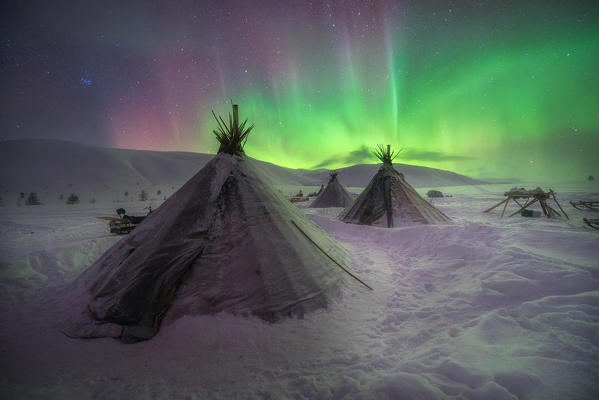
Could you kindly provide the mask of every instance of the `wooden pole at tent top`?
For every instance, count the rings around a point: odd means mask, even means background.
[[[235,130],[236,130],[239,125],[238,120],[239,122],[238,115],[238,106],[237,104],[233,104],[233,126]]]
[[[391,155],[390,154],[390,144],[388,144],[387,147],[387,154]]]

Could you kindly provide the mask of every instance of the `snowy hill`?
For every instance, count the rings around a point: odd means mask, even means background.
[[[13,193],[37,191],[42,201],[56,200],[58,196],[76,193],[81,196],[109,200],[124,199],[126,191],[129,196],[136,196],[142,189],[159,198],[170,195],[207,163],[214,155],[185,152],[163,152],[104,148],[57,140],[27,139],[0,142],[0,191],[7,200]],[[446,186],[478,184],[482,182],[451,172],[430,168],[396,164],[396,168],[405,174],[409,182],[416,187]],[[260,161],[263,172],[275,185],[296,186],[318,186],[328,181],[328,169],[313,170],[291,169]],[[364,164],[339,169],[339,178],[342,184],[354,187],[365,187],[378,168],[376,164]]]
[[[475,179],[449,171],[432,168],[411,165],[398,163],[394,163],[394,168],[398,171],[404,174],[407,180],[412,186],[417,187],[454,186],[477,184],[486,183]],[[338,178],[341,183],[354,187],[365,187],[377,172],[381,164],[360,164],[349,167],[339,169],[339,174]],[[323,181],[328,181],[328,171],[323,173],[319,171],[310,176],[318,177]]]

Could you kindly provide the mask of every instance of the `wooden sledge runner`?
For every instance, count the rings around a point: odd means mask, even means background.
[[[595,211],[599,211],[599,201],[580,201],[572,202],[571,200],[570,204],[575,208],[579,210],[587,210],[587,209]]]
[[[500,202],[484,211],[482,212],[486,213],[489,212],[503,204],[504,206],[501,215],[503,217],[510,201],[514,201],[519,207],[519,209],[508,216],[509,217],[521,212],[537,202],[540,204],[543,214],[547,217],[563,215],[547,204],[547,200],[553,200],[557,206],[566,218],[570,219],[557,200],[554,192],[550,189],[547,193],[538,187],[533,190],[517,189],[513,189],[504,193],[506,198]],[[517,200],[521,200],[525,203],[523,204]]]
[[[599,218],[595,218],[591,219],[583,218],[583,221],[590,227],[594,229],[599,230]]]

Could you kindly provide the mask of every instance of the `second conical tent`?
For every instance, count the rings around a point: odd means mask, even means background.
[[[388,145],[386,150],[381,146],[375,154],[384,162],[369,184],[352,205],[344,210],[339,217],[342,221],[350,223],[391,227],[420,223],[424,224],[445,222],[451,219],[419,195],[413,187],[405,180],[404,175],[393,169],[392,160],[397,153],[392,153]]]

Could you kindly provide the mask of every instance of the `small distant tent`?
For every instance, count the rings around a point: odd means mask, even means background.
[[[389,144],[386,148],[379,145],[374,153],[383,163],[369,184],[352,205],[344,210],[339,217],[344,222],[359,224],[392,227],[416,223],[428,224],[445,222],[451,219],[420,196],[405,179],[403,174],[398,172],[393,168],[392,161],[400,152],[391,151]]]
[[[338,172],[333,170],[330,174],[330,178],[326,187],[311,204],[310,207],[315,208],[342,207],[346,207],[352,204],[353,199],[347,191],[339,182],[337,178]]]
[[[262,178],[259,167],[244,156],[243,147],[251,129],[238,122],[237,105],[228,124],[216,116],[219,127],[215,134],[220,143],[219,153],[162,205],[148,216],[133,232],[115,244],[79,278],[65,303],[78,308],[62,331],[69,336],[82,338],[115,337],[126,343],[149,339],[157,333],[164,318],[171,320],[184,315],[212,314],[224,311],[242,315],[255,315],[272,322],[289,315],[298,315],[327,305],[332,297],[339,291],[343,272],[338,263],[345,263],[346,253],[338,244]]]

